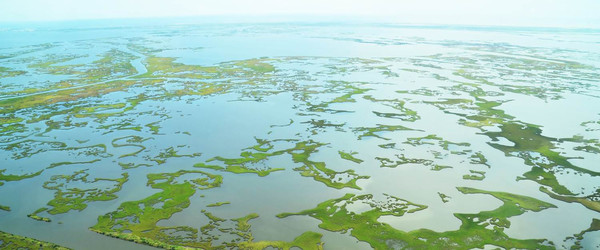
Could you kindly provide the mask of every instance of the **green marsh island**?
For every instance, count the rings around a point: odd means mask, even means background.
[[[600,249],[600,34],[595,30],[396,25],[373,23],[210,23],[124,22],[119,24],[91,21],[82,23],[50,24],[30,29],[9,26],[0,28],[0,249],[514,249]]]

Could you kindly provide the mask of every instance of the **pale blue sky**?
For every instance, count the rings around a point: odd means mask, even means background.
[[[219,15],[255,15],[259,17],[294,15],[337,16],[346,16],[370,19],[377,21],[386,21],[404,23],[433,24],[458,24],[481,25],[573,27],[600,27],[600,0],[364,0],[360,1],[354,0],[101,0],[0,0],[0,22],[88,19],[152,17]]]

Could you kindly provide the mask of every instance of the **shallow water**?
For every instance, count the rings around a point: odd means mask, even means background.
[[[344,23],[174,24],[164,21],[143,25],[138,22],[98,23],[16,26],[0,30],[0,62],[0,184],[0,205],[9,206],[11,211],[0,210],[0,230],[77,249],[140,249],[148,246],[106,236],[89,230],[138,236],[166,244],[206,248],[207,237],[219,237],[209,244],[231,248],[241,243],[290,242],[305,232],[315,232],[325,249],[360,249],[423,246],[446,248],[500,247],[541,248],[598,247],[599,192],[600,105],[598,31],[461,27],[439,27]],[[475,237],[460,216],[472,218],[476,229],[507,240]],[[126,218],[130,222],[117,226],[120,214],[133,203],[142,209]],[[412,204],[389,212],[385,194]],[[358,196],[335,201],[328,211],[303,213],[351,193]],[[216,187],[195,179],[202,175],[223,177]],[[182,198],[161,196],[170,188],[180,188],[180,194],[192,190]],[[259,217],[248,220],[249,227],[239,226],[235,220],[254,213]],[[87,180],[73,180],[75,172],[84,170]],[[31,213],[52,220],[47,222],[27,218]],[[513,209],[508,214],[495,210],[503,205]],[[47,184],[51,181],[65,183],[54,190]],[[476,188],[473,194],[458,187]],[[177,237],[191,232],[190,240]],[[177,202],[173,211],[167,202]],[[199,164],[218,166],[204,169]],[[181,230],[168,236],[168,230]]]

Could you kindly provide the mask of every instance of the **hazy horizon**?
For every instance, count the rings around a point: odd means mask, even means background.
[[[507,26],[528,27],[591,28],[600,28],[600,18],[596,13],[600,6],[600,2],[589,0],[566,1],[560,0],[549,1],[537,0],[521,1],[463,0],[451,3],[436,0],[416,1],[401,1],[377,0],[366,3],[358,1],[344,1],[336,0],[323,3],[314,0],[304,1],[289,1],[282,3],[271,0],[261,0],[250,3],[236,0],[221,1],[217,3],[203,1],[181,0],[173,1],[169,4],[155,0],[141,2],[136,0],[120,1],[115,0],[86,2],[63,0],[48,2],[37,0],[27,0],[15,2],[0,2],[0,22],[8,23],[114,19],[165,18],[220,18],[244,21],[249,20],[261,22],[311,20],[342,21],[353,20],[410,24],[445,25]]]

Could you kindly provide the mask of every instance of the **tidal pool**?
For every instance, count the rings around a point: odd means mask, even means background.
[[[146,25],[125,21],[119,27],[98,21],[55,25],[28,24],[32,28],[10,27],[0,30],[0,237],[0,248],[144,249],[148,248],[253,249],[277,248],[328,249],[479,248],[576,249],[600,248],[600,165],[600,66],[599,31],[521,28],[413,26],[367,23],[270,23],[243,24],[201,23],[180,24],[166,19]]]

